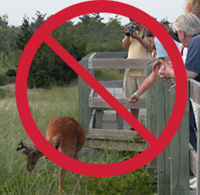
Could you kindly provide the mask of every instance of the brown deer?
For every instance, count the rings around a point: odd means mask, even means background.
[[[67,116],[68,117],[59,118],[55,118],[51,119],[48,125],[46,132],[46,138],[49,143],[51,143],[54,147],[67,156],[75,159],[78,160],[78,153],[82,148],[84,144],[85,140],[85,132],[83,128],[76,120],[71,117]],[[20,145],[17,149],[17,151],[22,149],[26,149],[21,153],[27,155],[27,169],[30,173],[33,170],[37,163],[39,159],[39,158],[43,156],[43,153],[39,151],[35,145],[30,147],[29,147],[21,140],[19,144]],[[58,173],[59,178],[59,182],[58,193],[62,194],[62,184],[65,176],[67,172],[64,168],[60,168],[60,170]],[[79,181],[79,176],[77,173],[77,190],[79,191],[81,188]]]

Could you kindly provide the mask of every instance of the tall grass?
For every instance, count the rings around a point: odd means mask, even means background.
[[[52,162],[43,158],[38,162],[37,170],[31,173],[27,173],[26,168],[26,162],[25,155],[22,155],[21,152],[16,152],[16,150],[19,140],[23,139],[27,144],[32,144],[23,127],[21,123],[15,103],[14,98],[6,98],[0,108],[0,132],[1,136],[0,163],[0,194],[20,195],[35,194],[56,194],[58,181],[57,178],[58,167]],[[29,91],[28,96],[31,112],[36,124],[43,134],[45,133],[46,127],[49,120],[54,117],[60,116],[64,116],[68,115],[73,117],[77,119],[78,114],[77,95],[77,86],[71,86],[73,87],[59,88],[54,88],[51,90],[33,90]],[[74,176],[70,173],[68,177],[69,177]],[[76,183],[74,180],[74,186]]]
[[[66,87],[54,87],[50,90],[40,89],[35,89],[31,90],[28,96],[29,104],[32,114],[36,124],[43,134],[43,132],[45,132],[48,122],[51,118],[56,117],[70,116],[78,120],[78,87],[76,86],[70,86]]]
[[[0,142],[1,146],[0,153],[0,195],[52,195],[57,194],[58,179],[57,175],[59,167],[49,160],[50,159],[41,158],[38,163],[35,170],[31,173],[26,172],[26,157],[16,150],[19,140],[23,139],[28,145],[32,144],[21,123],[15,103],[15,99],[12,95],[9,99],[7,96],[2,105],[0,100]],[[67,86],[62,88],[54,87],[50,90],[38,89],[28,90],[28,96],[30,108],[35,122],[42,133],[44,135],[49,120],[54,117],[68,115],[78,119],[78,88],[76,84],[72,86]],[[85,195],[134,195],[148,195],[152,194],[152,185],[150,176],[143,168],[128,174],[116,177],[103,178],[99,178],[82,176],[81,179],[82,190],[78,194]],[[104,150],[99,153],[96,150],[82,155],[80,160],[98,164],[105,163],[111,163],[124,160],[128,158],[132,157],[133,153],[127,153]],[[74,173],[68,173],[63,186],[63,194],[76,194],[76,178]]]

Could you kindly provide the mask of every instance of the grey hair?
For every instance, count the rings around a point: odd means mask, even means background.
[[[174,32],[183,31],[187,34],[186,35],[190,36],[194,36],[198,34],[200,34],[200,19],[195,15],[191,13],[187,13],[182,15],[177,18],[173,25],[173,30]]]

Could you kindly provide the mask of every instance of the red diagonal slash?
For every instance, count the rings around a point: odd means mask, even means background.
[[[68,64],[69,60],[70,62],[69,66],[83,79],[84,79],[86,83],[96,91],[109,105],[127,121],[130,125],[134,127],[137,131],[150,145],[156,142],[157,138],[152,134],[134,117],[130,114],[123,105],[106,90],[96,79],[71,56],[71,54],[64,49],[51,35],[47,35],[44,40],[49,47],[56,53]]]
[[[104,177],[121,175],[135,170],[143,166],[155,158],[159,154],[160,154],[169,143],[175,134],[181,122],[184,113],[187,97],[187,83],[184,65],[177,47],[170,36],[158,22],[145,13],[132,6],[118,2],[103,0],[97,0],[80,3],[64,9],[50,18],[35,32],[25,49],[20,60],[17,72],[16,81],[16,101],[20,118],[27,133],[37,147],[54,162],[65,169],[84,175],[98,177]],[[100,13],[103,12],[107,12],[125,16],[129,18],[134,18],[152,32],[162,43],[165,47],[173,64],[176,78],[176,96],[172,113],[167,125],[157,140],[143,125],[142,125],[101,85],[51,36],[50,33],[63,23],[78,16],[90,13]],[[68,64],[106,101],[130,124],[135,127],[140,134],[151,144],[148,148],[138,155],[125,161],[112,164],[100,165],[85,163],[74,160],[59,152],[51,145],[46,140],[42,135],[40,131],[37,127],[34,121],[28,104],[27,91],[27,83],[30,66],[36,52],[43,41],[44,41]]]

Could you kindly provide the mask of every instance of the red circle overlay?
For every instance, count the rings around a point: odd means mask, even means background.
[[[24,127],[26,129],[27,133],[36,146],[51,160],[60,166],[70,171],[84,175],[96,177],[105,177],[121,175],[135,170],[143,166],[152,160],[164,150],[175,134],[181,122],[185,109],[187,97],[187,86],[185,68],[179,52],[174,42],[170,36],[158,22],[146,13],[132,6],[120,2],[101,0],[95,0],[81,3],[65,8],[47,20],[34,34],[28,43],[23,53],[19,63],[16,80],[16,100],[19,114]],[[117,14],[131,18],[137,21],[143,25],[148,29],[160,40],[167,51],[174,67],[176,79],[176,96],[173,110],[169,121],[162,134],[157,138],[155,137],[141,124],[111,95],[60,45],[50,34],[55,29],[65,22],[81,15],[92,13],[102,13],[100,12]],[[27,83],[29,71],[33,58],[39,47],[44,42],[50,47],[70,66],[109,104],[131,125],[135,127],[137,131],[150,145],[144,152],[132,158],[122,162],[112,164],[104,165],[90,164],[74,160],[61,153],[51,146],[41,134],[34,121],[29,107],[27,93]]]

